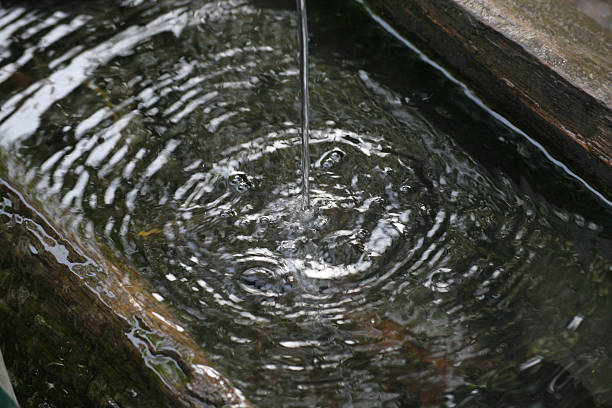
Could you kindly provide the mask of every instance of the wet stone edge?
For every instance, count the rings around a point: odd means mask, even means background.
[[[438,1],[416,0],[408,2],[397,0],[367,0],[368,6],[407,38],[438,59],[482,97],[486,103],[544,146],[554,156],[608,198],[612,200],[612,82],[610,76],[612,69],[612,34],[560,0],[548,0],[550,12],[524,11],[530,8],[522,4],[523,0],[511,0],[500,5],[497,0],[442,0]],[[575,36],[565,30],[564,21],[585,26],[581,36]],[[572,44],[568,51],[564,44]]]
[[[167,307],[153,298],[151,289],[134,268],[121,254],[100,240],[96,242],[80,242],[79,237],[60,227],[43,212],[40,204],[27,197],[5,178],[6,172],[0,176],[0,248],[0,344],[20,402],[23,407],[36,406],[42,402],[49,402],[57,406],[124,407],[164,407],[249,406],[242,393],[210,365],[205,353]],[[45,397],[39,397],[40,390],[46,388]]]

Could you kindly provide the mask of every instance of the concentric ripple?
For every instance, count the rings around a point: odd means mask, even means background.
[[[584,406],[612,403],[610,291],[612,264],[610,222],[612,211],[545,159],[542,154],[465,97],[462,90],[374,25],[356,4],[332,5],[313,0],[311,6],[312,210],[301,211],[298,84],[294,12],[279,1],[118,1],[84,2],[73,7],[30,5],[0,9],[0,143],[10,162],[27,166],[28,173],[11,175],[30,187],[87,236],[102,236],[125,253],[154,285],[157,299],[170,304],[224,372],[259,406],[477,406]]]

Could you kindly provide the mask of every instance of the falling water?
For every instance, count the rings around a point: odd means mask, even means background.
[[[302,207],[305,209],[310,207],[309,190],[309,174],[310,168],[309,145],[309,104],[308,81],[308,36],[306,6],[306,0],[297,0],[298,22],[298,33],[299,55],[301,94],[301,130],[302,152],[301,150],[302,159],[301,163],[302,167],[302,197],[303,195]]]

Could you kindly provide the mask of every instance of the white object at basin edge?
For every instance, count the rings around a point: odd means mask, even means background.
[[[9,377],[3,359],[1,351],[0,352],[0,388],[7,394],[16,402],[17,400],[11,385]]]

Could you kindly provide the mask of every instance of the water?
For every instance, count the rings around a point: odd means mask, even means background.
[[[310,189],[309,184],[310,164],[309,141],[309,100],[308,77],[308,32],[307,23],[306,0],[297,0],[298,22],[298,38],[301,96],[301,128],[302,150],[301,162],[302,164],[302,208],[306,209],[310,208]]]
[[[301,135],[299,70],[295,62],[297,14],[283,2],[271,0],[229,1],[81,1],[66,8],[55,2],[9,6],[0,10],[0,108],[0,142],[13,168],[27,171],[12,174],[86,236],[100,235],[127,255],[153,284],[158,298],[170,304],[219,367],[257,406],[512,407],[588,407],[612,404],[611,294],[612,256],[611,209],[524,139],[466,96],[463,89],[375,24],[357,3],[310,0],[310,127],[312,158],[311,212],[295,211],[302,203]],[[53,401],[53,390],[43,390],[23,402],[26,407]]]

